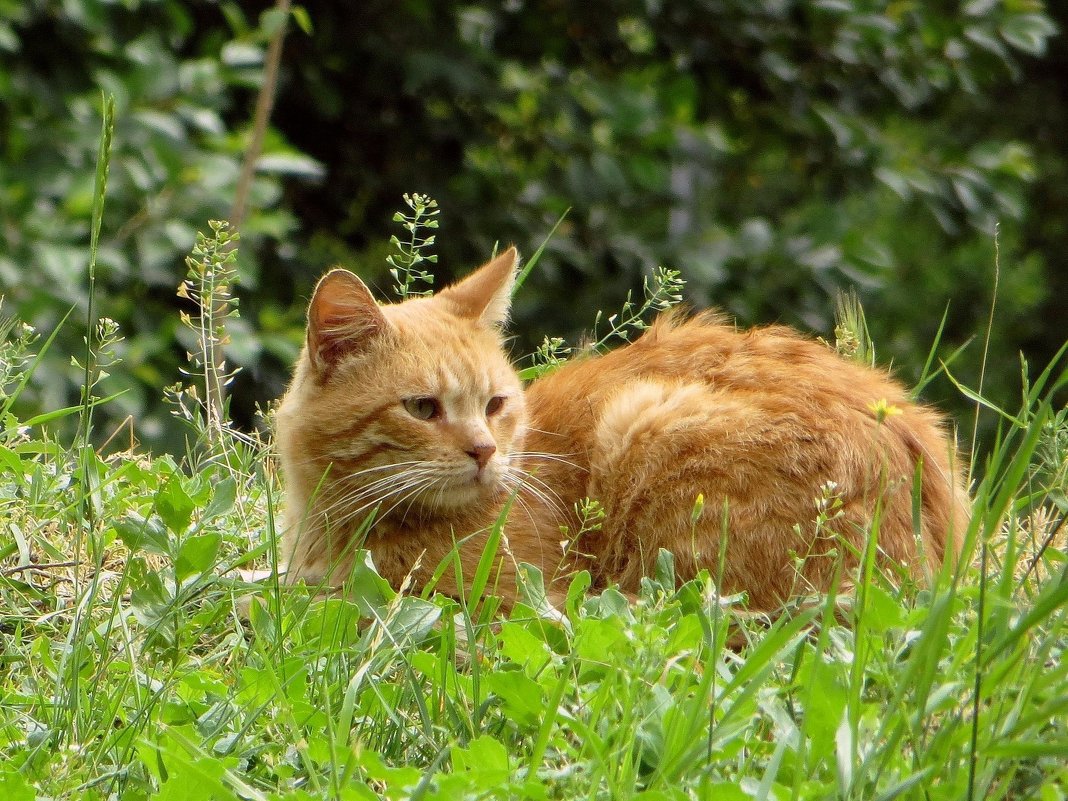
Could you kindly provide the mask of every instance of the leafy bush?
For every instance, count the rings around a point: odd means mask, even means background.
[[[854,284],[871,312],[873,336],[914,380],[948,303],[946,342],[958,346],[978,327],[991,296],[996,221],[1004,270],[992,363],[1008,366],[1026,336],[1032,346],[1043,333],[1036,311],[1046,298],[1047,267],[1062,247],[1037,251],[1025,231],[1041,212],[1029,195],[1042,146],[1009,109],[1024,64],[1031,84],[1045,85],[1039,57],[1056,29],[1039,2],[955,6],[811,1],[797,2],[588,3],[579,8],[530,3],[443,6],[415,1],[384,15],[373,3],[356,11],[311,3],[318,35],[294,42],[276,122],[302,147],[329,166],[324,186],[299,190],[312,261],[344,260],[369,276],[383,276],[381,243],[389,234],[384,226],[401,193],[415,186],[443,200],[439,246],[445,270],[461,271],[486,255],[497,238],[530,253],[565,210],[571,209],[515,309],[522,350],[529,350],[548,332],[575,335],[598,308],[614,307],[660,265],[679,269],[688,280],[691,303],[724,306],[746,324],[782,320],[827,335],[835,291]],[[972,348],[953,368],[974,383],[979,348]],[[1007,370],[988,377],[988,389],[1004,400],[1010,393]],[[1052,331],[1038,352],[1050,357],[1060,342]]]
[[[86,0],[68,3],[6,3],[0,6],[0,90],[6,101],[0,112],[0,292],[21,319],[49,333],[72,307],[84,321],[87,301],[86,258],[102,90],[116,97],[117,115],[110,182],[98,269],[100,313],[117,321],[126,337],[120,349],[128,369],[111,377],[111,388],[126,392],[109,413],[111,426],[133,413],[139,435],[152,442],[176,433],[159,405],[159,387],[177,379],[177,367],[189,346],[177,324],[175,291],[184,272],[181,258],[191,248],[198,225],[229,214],[245,144],[243,103],[260,80],[266,29],[249,25],[235,7],[186,3],[169,1],[123,4]],[[318,165],[298,155],[274,133],[254,185],[254,210],[241,229],[251,253],[258,243],[285,239],[295,228],[292,213],[282,204],[282,175],[318,175]],[[79,373],[54,355],[40,364],[24,397],[25,408],[54,409],[76,400]],[[271,343],[238,324],[232,332],[234,357],[246,364]],[[75,353],[80,334],[76,325],[60,330],[55,352]],[[241,264],[244,286],[256,288],[259,278],[255,258]]]

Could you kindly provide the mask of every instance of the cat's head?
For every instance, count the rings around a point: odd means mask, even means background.
[[[526,425],[522,386],[503,349],[501,328],[507,316],[518,256],[512,247],[462,280],[429,297],[412,298],[396,304],[378,304],[360,278],[342,269],[329,272],[318,284],[308,311],[307,341],[291,387],[278,413],[278,440],[288,481],[323,482],[317,489],[347,517],[359,509],[425,514],[445,513],[503,497],[511,488],[510,455],[519,448]]]

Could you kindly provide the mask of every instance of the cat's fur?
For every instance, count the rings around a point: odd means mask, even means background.
[[[463,574],[470,581],[490,527],[514,494],[502,549],[500,593],[514,595],[516,564],[526,561],[541,567],[556,598],[573,570],[589,568],[598,586],[614,583],[633,593],[663,547],[673,553],[678,573],[685,578],[708,566],[714,574],[726,514],[725,592],[746,591],[752,609],[772,609],[794,594],[827,590],[836,549],[851,563],[863,548],[877,507],[880,556],[919,576],[956,553],[969,515],[954,445],[939,414],[910,400],[904,388],[882,371],[862,366],[782,326],[740,331],[713,314],[661,316],[639,340],[605,355],[578,358],[523,388],[502,348],[501,327],[507,315],[517,256],[512,248],[438,295],[380,307],[357,277],[339,269],[322,278],[310,306],[307,343],[277,417],[277,436],[287,493],[284,544],[289,579],[340,584],[351,568],[357,532],[372,509],[378,513],[363,542],[380,572],[396,586],[409,576],[424,582],[458,542]],[[602,503],[602,525],[565,544],[581,527],[575,507],[587,497]],[[816,527],[817,503],[829,481],[842,505],[825,526]],[[919,474],[919,529],[913,530],[913,483]],[[438,588],[458,594],[453,569],[447,569]],[[704,512],[694,521],[695,499],[702,494]],[[891,411],[877,420],[877,403]]]

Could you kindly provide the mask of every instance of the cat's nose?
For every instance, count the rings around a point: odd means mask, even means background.
[[[496,446],[490,442],[485,444],[477,444],[473,445],[465,452],[476,461],[480,469],[484,468],[496,450]]]

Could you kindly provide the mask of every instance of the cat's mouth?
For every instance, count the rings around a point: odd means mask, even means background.
[[[484,492],[495,490],[501,482],[501,472],[500,468],[490,465],[470,471],[457,481],[457,485],[461,487],[465,486],[470,488],[475,491]]]
[[[428,500],[437,507],[454,508],[479,502],[498,498],[503,487],[502,470],[498,465],[488,465],[481,467],[473,467],[460,471],[435,491],[431,492]]]

